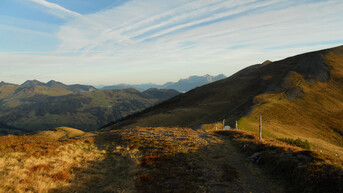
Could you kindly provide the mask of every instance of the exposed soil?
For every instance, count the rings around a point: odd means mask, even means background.
[[[256,167],[253,163],[248,162],[246,158],[240,151],[244,151],[244,146],[238,151],[231,143],[230,139],[226,138],[223,139],[224,143],[223,148],[226,153],[225,157],[228,163],[238,171],[239,181],[244,190],[240,192],[263,193],[279,193],[286,192],[283,186],[280,182],[275,180],[263,173],[261,169]]]

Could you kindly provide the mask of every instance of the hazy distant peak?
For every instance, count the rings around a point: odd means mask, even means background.
[[[208,75],[210,74],[206,74],[202,76],[196,76],[196,75],[181,79],[179,81],[175,82],[168,82],[162,85],[146,83],[147,84],[131,84],[133,85],[127,84],[120,84],[109,86],[107,86],[100,89],[104,90],[114,89],[133,88],[142,91],[148,90],[149,88],[166,89],[172,89],[176,90],[180,92],[185,92],[202,85],[210,83],[226,78],[225,74],[220,74],[216,76]]]
[[[47,84],[54,84],[58,83],[59,84],[64,84],[58,81],[52,80],[51,79],[48,83],[47,81]]]
[[[46,86],[53,87],[61,87],[66,88],[64,87],[68,86],[60,82],[54,80],[50,80],[50,81],[46,83]]]
[[[226,78],[228,77],[223,74],[220,74],[216,76],[213,78],[219,79]]]
[[[35,79],[33,80],[28,80],[22,84],[20,85],[23,87],[40,86],[44,86],[52,88],[63,88],[69,90],[73,92],[88,92],[96,90],[98,90],[92,86],[86,85],[77,84],[71,85],[67,85],[61,82],[60,82],[53,80],[48,81],[50,82],[44,83],[39,81]]]
[[[182,79],[175,83],[167,86],[166,88],[170,89],[174,89],[183,92],[185,92],[200,86],[210,83],[226,78],[226,76],[222,74],[216,76],[208,75],[210,74],[206,74],[202,76],[190,76],[190,77],[186,79]]]
[[[39,81],[35,79],[33,80],[29,80],[25,81],[22,85],[21,83],[21,86],[43,86],[46,84],[44,83]]]
[[[15,84],[9,83],[2,81],[0,82],[0,86],[12,85],[16,85]]]
[[[222,79],[227,77],[223,74],[220,74],[216,76],[208,75],[210,74],[206,74],[202,76],[197,76],[195,75],[185,79],[181,79],[177,82],[184,81],[188,81],[186,80],[195,81],[207,81],[207,83],[209,83]]]

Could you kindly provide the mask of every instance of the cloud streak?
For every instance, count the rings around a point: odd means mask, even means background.
[[[132,0],[122,5],[87,15],[81,15],[44,0],[30,0],[48,8],[51,12],[67,20],[54,35],[62,42],[56,51],[47,53],[30,53],[6,54],[0,55],[0,73],[6,62],[24,68],[32,63],[42,67],[51,66],[56,69],[56,73],[50,72],[57,77],[67,74],[74,74],[73,78],[65,77],[71,81],[78,76],[80,82],[88,83],[151,82],[162,82],[172,80],[191,75],[208,73],[215,74],[223,73],[229,75],[242,68],[268,59],[275,60],[299,53],[343,44],[343,19],[343,2],[338,0],[319,1],[271,0],[248,0],[244,1],[226,0],[175,0],[166,2],[158,0]],[[92,76],[83,77],[88,71]],[[68,72],[59,69],[69,69]]]
[[[61,18],[66,19],[72,17],[77,17],[82,16],[79,13],[69,10],[57,4],[49,2],[45,0],[29,0],[31,1],[45,7],[46,8],[48,8],[47,11],[52,14]]]

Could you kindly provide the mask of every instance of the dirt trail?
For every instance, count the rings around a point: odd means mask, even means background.
[[[247,161],[245,156],[236,149],[227,136],[215,135],[214,137],[218,138],[222,141],[216,145],[212,145],[201,148],[201,159],[197,159],[202,168],[202,175],[206,177],[204,184],[206,192],[224,193],[228,192],[237,193],[281,193],[285,192],[283,187],[282,187],[269,176],[267,176],[255,165]]]
[[[243,154],[238,152],[236,148],[232,144],[229,138],[222,137],[224,143],[222,147],[223,149],[223,153],[225,153],[225,158],[228,164],[235,168],[238,172],[239,180],[245,192],[258,193],[281,193],[285,192],[284,187],[276,182],[271,177],[264,174],[261,169],[246,160],[246,158]],[[242,146],[242,151],[244,150]]]

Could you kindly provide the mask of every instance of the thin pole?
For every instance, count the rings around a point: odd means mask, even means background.
[[[261,141],[262,137],[262,116],[260,116],[259,129],[259,138]]]
[[[223,129],[224,131],[225,123],[225,119],[223,119]]]
[[[236,120],[236,130],[238,130],[238,124]]]

